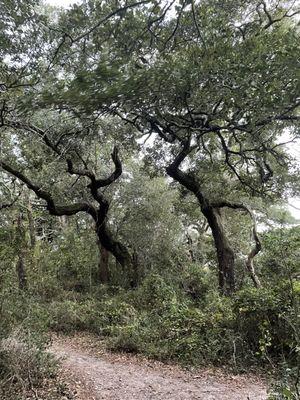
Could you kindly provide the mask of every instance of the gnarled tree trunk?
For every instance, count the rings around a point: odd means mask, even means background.
[[[18,256],[18,259],[16,263],[16,271],[18,279],[18,285],[20,290],[26,290],[27,288],[27,283],[25,267],[24,258],[24,253],[22,252],[20,252]]]
[[[107,249],[103,246],[101,244],[98,239],[99,254],[98,275],[99,281],[101,284],[105,284],[109,283],[109,253]]]
[[[223,226],[219,209],[212,206],[201,190],[201,185],[195,176],[189,173],[184,172],[178,168],[181,163],[193,149],[190,145],[190,141],[187,141],[179,154],[175,158],[173,162],[168,166],[166,170],[169,176],[170,176],[192,192],[193,192],[198,200],[201,210],[207,221],[212,232],[216,249],[218,264],[219,285],[220,291],[226,294],[231,294],[235,289],[234,258],[234,253],[226,236]]]
[[[194,194],[198,200],[202,212],[205,217],[212,232],[217,255],[219,272],[219,288],[225,294],[231,294],[235,289],[235,259],[234,252],[226,235],[224,229],[220,212],[220,208],[227,207],[233,209],[239,209],[248,213],[253,221],[253,234],[255,245],[248,255],[246,266],[256,287],[260,287],[260,282],[254,270],[253,261],[254,257],[258,254],[261,249],[261,244],[257,232],[255,218],[252,212],[246,205],[239,203],[235,203],[227,201],[211,202],[205,196],[200,183],[195,175],[180,170],[180,165],[183,161],[196,147],[190,146],[190,140],[186,140],[183,147],[172,163],[166,168],[167,174],[177,181]]]
[[[133,258],[126,246],[116,240],[107,225],[107,217],[109,208],[109,204],[107,200],[99,193],[97,193],[97,198],[99,203],[99,207],[97,210],[96,218],[94,218],[96,228],[96,232],[100,245],[113,255],[116,259],[118,263],[126,273],[129,279],[130,285],[135,285],[134,279],[135,280],[133,272],[134,268]]]
[[[216,249],[219,269],[218,273],[220,290],[226,294],[232,293],[235,289],[235,260],[234,253],[231,247],[228,239],[225,234],[220,212],[219,209],[215,208],[208,206],[210,207],[203,207],[202,211],[207,220],[212,232]]]

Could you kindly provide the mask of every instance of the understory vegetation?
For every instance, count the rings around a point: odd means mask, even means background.
[[[174,267],[153,266],[151,271],[145,273],[138,287],[133,289],[115,283],[103,285],[97,283],[98,264],[88,251],[87,244],[78,243],[77,235],[69,232],[50,242],[43,242],[33,258],[29,252],[26,256],[27,276],[27,288],[20,291],[12,261],[14,252],[8,257],[11,248],[5,245],[1,247],[2,261],[1,282],[1,343],[0,348],[1,378],[7,395],[9,395],[8,386],[13,391],[42,387],[46,379],[54,377],[57,370],[54,360],[44,350],[50,339],[49,332],[56,332],[69,335],[80,331],[96,334],[109,350],[143,354],[148,357],[160,360],[177,362],[185,366],[227,366],[234,372],[247,372],[259,369],[273,378],[281,372],[281,379],[272,392],[281,394],[270,398],[296,398],[296,387],[299,377],[299,312],[300,286],[297,278],[299,271],[300,228],[284,228],[263,234],[264,251],[257,262],[257,270],[264,285],[260,288],[254,288],[248,277],[244,283],[231,297],[224,297],[218,290],[215,271],[196,262],[183,264],[174,272]],[[274,242],[277,248],[284,249],[285,255],[274,252]],[[73,246],[83,249],[79,255],[73,252]],[[57,263],[57,249],[65,249],[60,255]]]

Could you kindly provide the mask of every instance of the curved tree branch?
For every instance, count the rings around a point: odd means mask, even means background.
[[[82,211],[91,215],[94,220],[96,233],[102,246],[113,254],[122,267],[127,268],[129,275],[132,275],[131,267],[132,265],[132,258],[130,253],[124,245],[114,238],[107,225],[107,218],[109,207],[109,203],[103,194],[98,189],[108,186],[118,179],[122,173],[122,164],[120,160],[118,148],[114,146],[111,156],[116,169],[105,179],[96,179],[95,175],[88,167],[84,160],[79,156],[84,165],[84,168],[75,168],[71,158],[66,158],[59,147],[59,142],[53,143],[45,131],[32,125],[24,123],[16,123],[8,123],[5,125],[18,129],[23,129],[35,134],[42,138],[43,142],[56,154],[65,158],[67,165],[67,172],[72,175],[87,177],[90,181],[87,186],[93,198],[98,202],[99,206],[96,208],[88,202],[80,202],[67,205],[56,204],[50,192],[44,190],[33,182],[21,172],[10,165],[0,160],[0,167],[20,180],[40,198],[46,201],[48,210],[50,214],[58,216],[65,215],[73,215]],[[131,276],[130,280],[134,280]]]
[[[206,45],[202,34],[198,24],[196,13],[195,6],[195,1],[193,0],[191,2],[192,10],[193,20],[199,37],[203,45],[204,49],[206,49]]]
[[[38,198],[45,200],[47,204],[47,208],[50,214],[58,216],[67,215],[74,215],[80,212],[86,212],[90,214],[96,220],[96,211],[94,207],[90,203],[84,202],[80,202],[67,205],[56,204],[51,194],[43,189],[39,186],[34,183],[26,176],[23,173],[4,162],[5,161],[0,160],[0,166],[6,171],[17,178],[21,181],[31,190],[36,194]]]
[[[174,179],[184,186],[189,190],[194,193],[200,203],[201,207],[207,207],[207,201],[204,197],[202,193],[200,188],[200,184],[195,176],[190,173],[186,173],[179,169],[180,165],[184,160],[194,149],[199,146],[190,146],[190,140],[186,140],[183,147],[174,160],[166,169],[167,174]]]
[[[117,146],[114,146],[113,151],[111,155],[112,160],[115,166],[115,169],[113,173],[108,177],[104,179],[96,179],[94,184],[97,189],[108,186],[115,181],[121,176],[122,172],[122,164],[119,157],[119,151]],[[93,182],[92,182],[89,186],[90,188],[93,183]]]
[[[95,181],[95,177],[94,173],[87,169],[78,169],[74,168],[73,162],[69,157],[67,160],[67,172],[71,174],[72,175],[83,176],[88,177],[91,181]]]
[[[97,200],[101,205],[102,201],[102,196],[97,191],[99,188],[108,186],[115,181],[121,176],[122,172],[122,164],[119,157],[119,151],[117,146],[114,146],[111,156],[115,166],[115,170],[111,175],[104,179],[96,179],[95,175],[92,171],[88,169],[86,165],[84,169],[75,168],[73,162],[71,158],[66,158],[67,166],[67,172],[72,175],[83,176],[89,178],[91,182],[88,186],[91,190],[91,192],[95,200]],[[23,129],[31,133],[37,134],[50,149],[57,155],[62,156],[63,154],[59,147],[59,142],[53,143],[45,131],[31,124],[24,123],[18,122],[6,121],[4,125],[17,129]]]

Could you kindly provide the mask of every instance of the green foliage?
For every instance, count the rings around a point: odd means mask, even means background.
[[[39,298],[32,297],[27,293],[20,292],[16,290],[3,290],[1,293],[1,304],[0,315],[1,325],[0,338],[8,336],[12,331],[18,327],[21,328],[25,331],[31,332],[33,338],[36,334],[37,341],[39,337],[42,341],[47,337],[49,321],[49,315],[45,307],[39,302]]]
[[[44,347],[41,343],[36,341],[36,336],[32,337],[30,333],[19,329],[14,331],[7,337],[2,339],[0,343],[0,394],[3,389],[5,395],[9,395],[9,392],[22,389],[23,391],[32,390],[42,385],[45,378],[51,378],[56,372],[56,364],[53,357],[49,353],[44,351]]]
[[[293,312],[291,306],[281,300],[282,290],[246,288],[241,290],[231,299],[225,299],[208,285],[210,272],[194,271],[181,277],[184,284],[177,282],[167,282],[158,274],[148,275],[136,291],[115,293],[102,292],[97,299],[92,296],[89,300],[84,294],[77,300],[56,301],[51,304],[50,313],[52,317],[50,325],[52,329],[65,332],[74,332],[78,330],[90,331],[99,335],[108,337],[108,344],[112,349],[133,352],[140,352],[149,356],[163,360],[171,359],[187,364],[201,364],[210,363],[215,364],[228,363],[239,368],[248,363],[275,363],[281,353],[291,357],[297,346],[297,339],[295,330]]]
[[[270,394],[269,395],[268,400],[298,400],[300,392],[299,373],[300,373],[299,366],[291,368],[287,363],[282,363],[278,372],[278,378],[273,384],[270,390]]]
[[[261,261],[264,266],[266,275],[274,281],[277,282],[283,279],[292,279],[297,278],[300,270],[300,230],[299,226],[291,228],[284,228],[272,230],[263,236],[263,242],[264,252]]]
[[[144,309],[163,310],[170,304],[174,301],[176,302],[176,293],[174,289],[171,285],[166,283],[162,276],[157,274],[151,274],[145,278],[142,284],[134,294],[133,298],[135,303],[138,308]]]
[[[162,313],[156,310],[147,310],[142,311],[136,321],[132,325],[120,330],[118,336],[112,340],[112,348],[120,350],[141,352],[149,356],[157,358],[161,360],[167,360],[172,359],[185,364],[191,364],[200,365],[208,362],[217,364],[231,356],[232,347],[230,327],[230,323],[226,314],[226,310],[220,310],[213,318],[208,314],[186,304],[178,303],[173,300]]]
[[[50,354],[45,351],[49,343],[49,315],[47,309],[38,303],[39,298],[33,298],[27,293],[21,293],[16,290],[1,290],[1,300],[0,319],[1,323],[0,338],[0,393],[1,399],[15,399],[16,393],[20,393],[20,399],[23,399],[22,394],[28,391],[34,391],[43,386],[44,380],[53,377],[56,372],[56,364]]]
[[[212,289],[212,288],[217,286],[216,278],[216,274],[208,267],[203,267],[197,264],[188,264],[185,268],[180,279],[180,283],[182,286],[186,295],[196,304],[200,306],[207,303],[207,296]]]
[[[156,177],[150,178],[142,171],[136,162],[131,161],[131,171],[129,172],[131,176],[127,181],[123,183],[121,190],[121,201],[114,205],[115,211],[119,217],[120,224],[119,233],[122,238],[129,243],[136,253],[141,269],[141,275],[153,268],[155,270],[162,269],[172,269],[176,261],[181,257],[180,249],[183,245],[182,234],[182,228],[180,218],[177,214],[175,208],[178,197],[178,191],[171,188],[164,177]]]
[[[271,333],[269,332],[272,323],[276,323],[280,310],[281,305],[278,299],[272,291],[265,289],[247,288],[238,292],[235,297],[234,309],[237,316],[237,321],[240,331],[245,332],[248,341],[255,351],[258,351],[257,346],[262,339],[262,335]]]
[[[88,331],[105,336],[111,334],[121,326],[125,325],[135,317],[136,312],[133,307],[126,303],[117,299],[112,298],[101,302],[93,299],[83,300],[79,302],[68,300],[61,302],[52,302],[50,313],[51,313],[50,328],[56,331],[67,333],[72,333],[78,331]]]

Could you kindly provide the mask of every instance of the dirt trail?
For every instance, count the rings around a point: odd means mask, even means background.
[[[66,377],[71,381],[77,392],[76,399],[83,400],[176,400],[266,400],[266,385],[259,379],[251,375],[241,376],[224,375],[224,373],[201,370],[196,373],[191,373],[177,367],[156,362],[152,362],[132,356],[124,355],[116,355],[94,349],[82,349],[74,339],[63,339],[55,340],[51,350],[56,356],[61,357]]]

